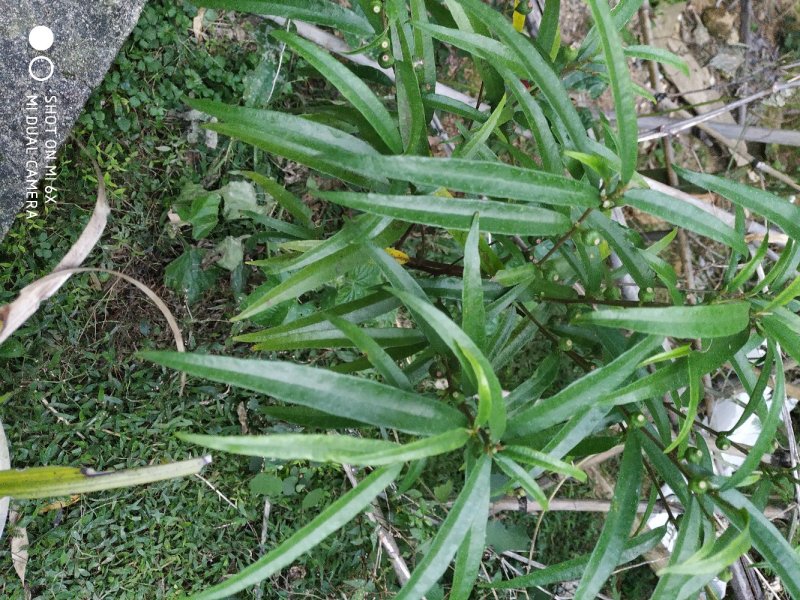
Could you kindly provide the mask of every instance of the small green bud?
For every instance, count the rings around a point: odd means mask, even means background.
[[[379,47],[384,51],[389,49],[390,47],[390,42],[388,38],[383,38],[379,43]]]
[[[707,479],[703,478],[699,478],[691,481],[689,487],[690,491],[694,493],[699,495],[707,493],[711,488],[710,484]]]
[[[716,438],[715,444],[717,448],[722,451],[726,451],[730,449],[731,445],[730,439],[727,436],[721,435]]]
[[[639,411],[629,414],[628,422],[629,426],[633,428],[640,428],[646,424],[647,420],[644,414]]]
[[[383,3],[379,0],[373,0],[371,3],[371,9],[374,14],[379,14],[382,12],[383,8]]]
[[[694,464],[699,464],[702,460],[704,455],[702,451],[698,447],[688,446],[684,452],[683,457],[687,462]]]
[[[726,583],[732,580],[733,576],[732,572],[730,568],[726,568],[726,569],[719,573],[717,577],[721,582]]]
[[[653,287],[648,287],[644,289],[640,289],[639,296],[639,300],[642,302],[653,302],[655,298],[655,293]]]
[[[532,10],[532,6],[529,0],[521,0],[514,10],[518,13],[524,15],[528,15]]]
[[[571,351],[574,345],[573,341],[569,338],[561,338],[558,343],[559,349],[563,351]]]
[[[599,246],[603,239],[601,235],[595,230],[588,230],[583,235],[583,240],[586,245],[591,246]]]
[[[383,68],[388,68],[393,65],[394,59],[392,55],[388,53],[384,53],[379,56],[378,63]]]
[[[612,285],[612,286],[608,287],[604,292],[604,297],[608,300],[620,300],[622,296],[621,291],[618,287]]]
[[[607,199],[603,201],[602,206],[603,209],[611,209],[615,207],[615,203],[611,200]]]

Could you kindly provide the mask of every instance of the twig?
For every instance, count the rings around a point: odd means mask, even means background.
[[[755,126],[743,125],[713,121],[703,123],[708,127],[729,138],[739,139],[744,141],[792,146],[800,146],[800,132],[792,130],[786,130]],[[684,120],[661,116],[642,116],[638,118],[639,131],[648,132],[681,123]],[[606,115],[611,122],[615,122],[615,114],[607,111]]]
[[[262,519],[262,526],[259,544],[259,556],[263,556],[265,550],[270,512],[271,510],[271,504],[268,498],[265,498]],[[262,600],[264,591],[263,587],[264,581],[263,579],[262,581],[257,587],[255,591],[255,596],[256,600]]]
[[[401,587],[410,579],[410,571],[401,554],[394,538],[384,525],[386,521],[377,500],[372,501],[372,509],[366,512],[366,516],[371,522],[375,524],[378,538],[389,558]],[[354,488],[359,484],[351,465],[347,464],[343,464],[343,468],[348,479]]]

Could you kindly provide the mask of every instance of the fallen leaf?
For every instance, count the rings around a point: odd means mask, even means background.
[[[26,528],[17,526],[14,530],[14,534],[11,540],[11,551],[13,567],[24,587],[25,583],[25,577],[28,559],[28,549],[29,543]],[[13,526],[19,519],[19,514],[16,510],[12,510],[10,514],[9,524]]]

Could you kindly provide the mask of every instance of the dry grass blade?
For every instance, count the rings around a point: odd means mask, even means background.
[[[14,569],[22,584],[25,591],[25,597],[29,599],[30,593],[25,585],[25,577],[29,556],[28,551],[29,541],[26,528],[22,527],[15,527],[13,536],[10,541],[11,549],[11,556]],[[13,526],[18,522],[20,515],[16,510],[12,510],[10,515],[9,524]]]
[[[55,294],[71,275],[70,270],[80,266],[97,243],[105,228],[110,210],[107,200],[103,178],[95,162],[95,167],[98,177],[98,186],[97,199],[92,216],[78,239],[58,264],[51,275],[37,280],[25,287],[12,303],[0,307],[0,344],[5,341],[35,313],[43,302]]]
[[[11,466],[9,449],[7,439],[2,422],[0,422],[0,470],[10,470]],[[10,499],[9,497],[0,498],[0,539],[2,539],[2,535],[4,531],[8,515]]]

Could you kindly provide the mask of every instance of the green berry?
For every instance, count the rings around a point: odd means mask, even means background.
[[[644,414],[640,412],[635,412],[630,414],[628,421],[629,426],[633,428],[640,428],[646,424],[647,420]]]
[[[374,14],[379,14],[382,12],[383,8],[383,3],[379,0],[373,0],[371,3],[371,9]]]
[[[569,351],[573,349],[574,344],[572,340],[568,338],[561,338],[558,343],[559,349],[563,351]]]
[[[655,293],[653,287],[648,287],[644,289],[640,289],[639,296],[639,300],[642,302],[653,302],[655,298]]]
[[[691,446],[686,448],[683,455],[684,459],[689,463],[698,464],[702,461],[703,457],[703,453],[700,449],[696,447]]]
[[[387,51],[390,47],[390,42],[388,38],[384,38],[379,42],[379,46],[382,50]]]
[[[394,63],[394,59],[392,55],[388,53],[384,53],[379,56],[378,62],[380,66],[384,68],[390,67]]]
[[[690,491],[696,494],[703,494],[707,493],[710,489],[710,484],[707,479],[699,478],[700,479],[695,479],[690,482],[689,487]]]
[[[727,436],[721,435],[716,438],[715,444],[717,448],[722,451],[727,451],[731,446],[731,441]]]
[[[599,246],[603,239],[601,235],[595,230],[589,230],[583,234],[583,240],[586,245],[591,246]]]
[[[521,0],[515,8],[514,11],[523,15],[527,15],[531,12],[532,8],[531,3],[527,0]]]

